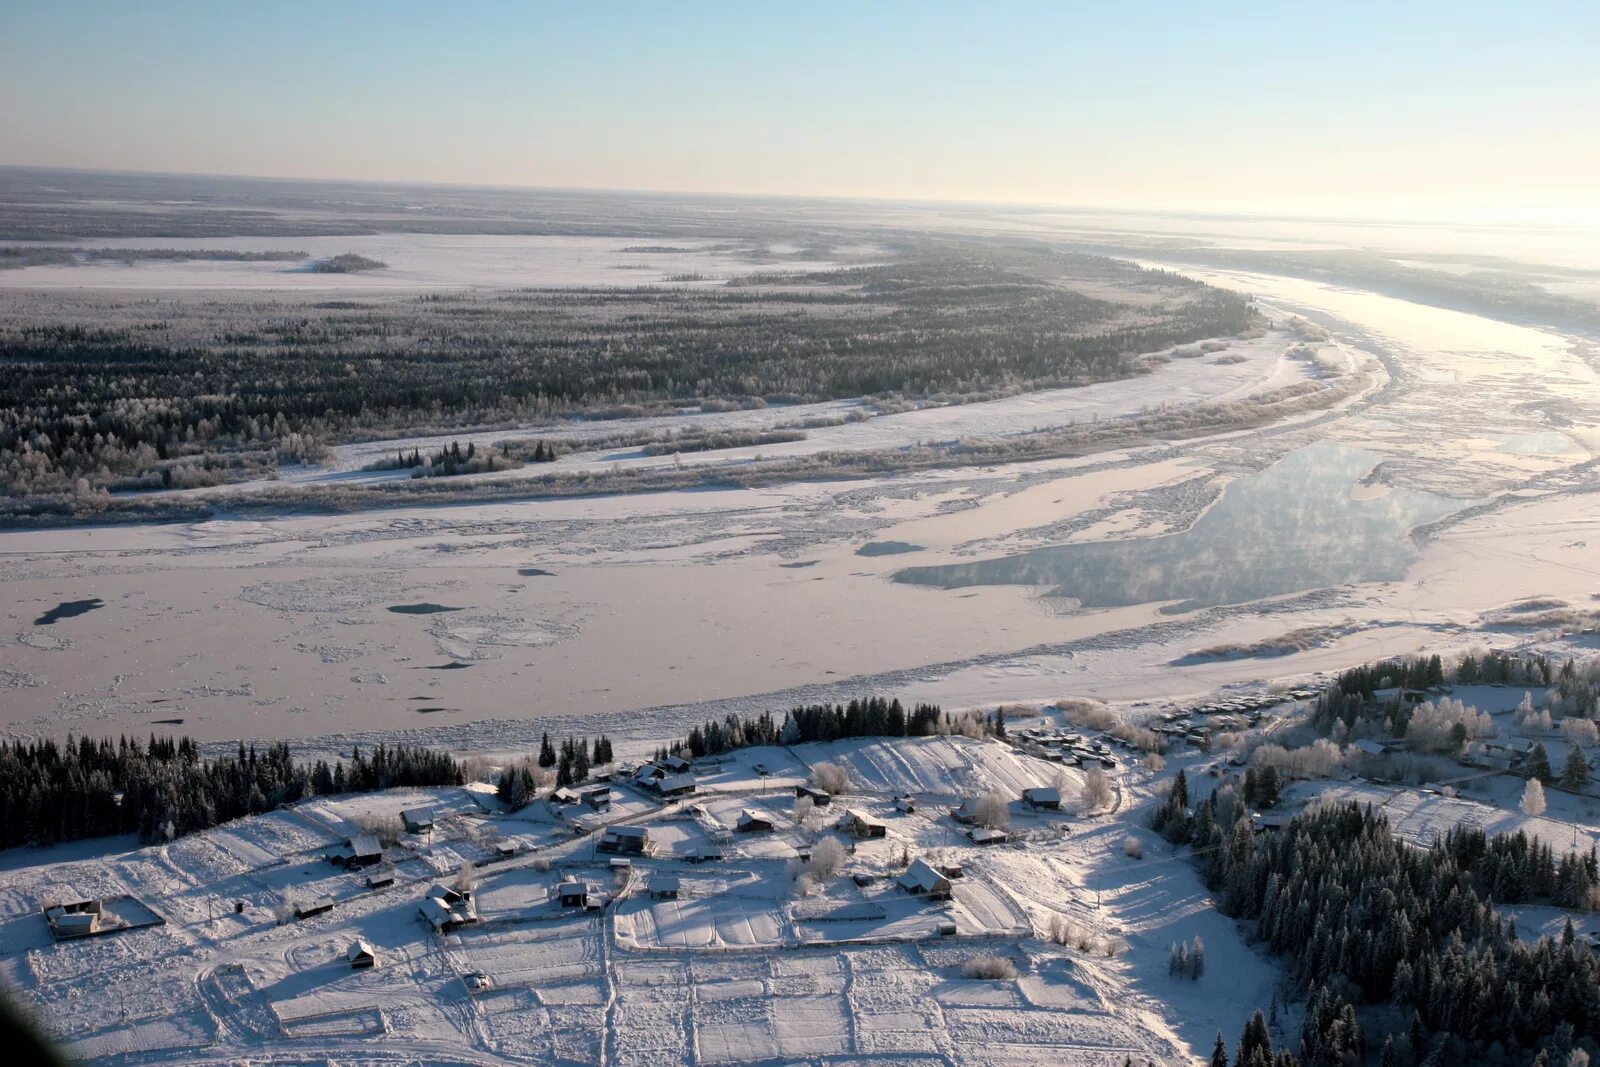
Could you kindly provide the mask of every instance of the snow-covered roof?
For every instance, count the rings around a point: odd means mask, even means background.
[[[560,884],[556,887],[556,895],[563,897],[578,895],[587,895],[588,887],[585,883],[574,881],[568,881]]]
[[[897,878],[897,883],[906,890],[926,893],[949,887],[949,878],[918,857],[909,865],[906,871]]]
[[[608,827],[605,832],[608,837],[644,840],[648,838],[648,828],[641,826],[624,825]]]
[[[1360,739],[1352,742],[1353,747],[1364,753],[1371,755],[1383,755],[1386,749],[1379,742],[1368,739]]]
[[[671,792],[676,790],[695,787],[697,779],[691,774],[670,774],[662,777],[656,782],[656,788],[663,792]]]
[[[739,824],[744,825],[757,823],[770,826],[775,824],[774,816],[763,810],[750,808],[742,810],[739,816]]]
[[[659,874],[652,877],[649,882],[648,888],[650,893],[659,893],[666,892],[677,893],[680,888],[680,879],[676,876]]]
[[[1035,787],[1024,790],[1024,799],[1031,803],[1060,803],[1061,799],[1060,791],[1053,787]]]
[[[982,844],[1003,842],[1008,840],[1008,834],[1002,830],[976,827],[968,831],[969,838],[975,842]]]
[[[382,850],[377,836],[373,834],[362,834],[352,838],[350,844],[352,852],[356,856],[380,855]]]
[[[352,961],[362,957],[375,958],[376,954],[372,946],[363,939],[356,939],[349,947],[347,951],[347,958]]]
[[[432,824],[434,817],[433,809],[423,808],[403,809],[400,814],[403,821],[408,824],[419,825]]]
[[[858,825],[869,826],[886,826],[886,822],[858,809],[849,809],[846,813],[847,818]]]

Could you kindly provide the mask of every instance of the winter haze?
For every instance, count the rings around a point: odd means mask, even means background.
[[[0,18],[0,524],[0,990],[26,1056],[117,1067],[228,1063],[1057,1065],[1080,1067],[1583,1067],[1600,1054],[1600,146],[1599,20],[1590,4],[1352,6],[808,5],[43,4],[20,0]]]

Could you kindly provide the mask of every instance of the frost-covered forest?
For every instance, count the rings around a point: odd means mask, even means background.
[[[330,442],[423,428],[456,428],[579,414],[659,411],[689,403],[764,404],[858,396],[950,394],[1081,384],[1137,374],[1139,353],[1247,328],[1253,315],[1246,298],[1171,275],[1097,258],[1017,246],[950,243],[910,246],[888,264],[822,272],[748,277],[720,287],[528,290],[294,300],[256,296],[84,293],[13,296],[0,313],[0,484],[13,496],[60,494],[92,497],[103,491],[216,484],[259,475],[279,463],[315,460]]]

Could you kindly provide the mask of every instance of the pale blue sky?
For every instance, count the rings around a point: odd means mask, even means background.
[[[1117,206],[1318,211],[1594,207],[1600,170],[1600,3],[1582,2],[1355,4],[1140,2],[1081,4],[364,3],[0,0],[0,163],[497,184],[1030,201]]]

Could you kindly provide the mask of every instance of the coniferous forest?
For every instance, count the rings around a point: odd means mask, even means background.
[[[743,405],[887,395],[917,397],[1083,384],[1140,373],[1137,354],[1245,330],[1255,321],[1249,299],[1164,272],[1028,246],[950,244],[904,246],[886,263],[803,274],[756,275],[716,287],[515,290],[310,300],[241,295],[178,300],[88,292],[9,301],[0,323],[0,491],[13,497],[68,494],[82,505],[104,491],[214,485],[259,476],[279,464],[318,459],[329,444],[366,436],[512,424],[575,415],[628,415],[705,403]],[[1119,289],[1138,294],[1138,302],[1116,303]]]
[[[1297,1050],[1302,1062],[1316,1066],[1358,1063],[1370,1055],[1386,1066],[1460,1064],[1565,1064],[1572,1048],[1600,1052],[1600,962],[1587,940],[1576,937],[1569,921],[1562,937],[1526,940],[1493,905],[1538,902],[1588,908],[1600,883],[1600,867],[1593,853],[1556,856],[1550,846],[1520,834],[1490,838],[1477,828],[1458,827],[1428,849],[1408,845],[1395,836],[1383,814],[1351,804],[1301,814],[1279,833],[1255,834],[1247,819],[1222,826],[1214,796],[1189,809],[1186,778],[1180,774],[1154,821],[1166,837],[1193,844],[1195,862],[1223,912],[1242,921],[1266,950],[1286,958],[1290,986],[1309,1003]],[[1276,1063],[1268,1043],[1266,1060],[1252,1050],[1248,1063]]]
[[[0,847],[43,845],[104,835],[134,833],[146,844],[202,830],[246,815],[262,813],[311,795],[376,791],[387,788],[465,784],[465,773],[450,755],[421,748],[379,745],[366,752],[354,747],[349,760],[296,762],[287,743],[275,742],[262,751],[241,744],[236,755],[204,760],[193,740],[151,737],[146,744],[130,738],[16,742],[0,747]]]

